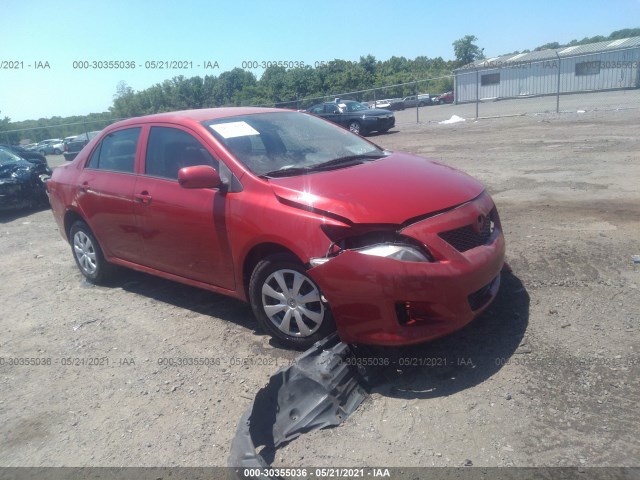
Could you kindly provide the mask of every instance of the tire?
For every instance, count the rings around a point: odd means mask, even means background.
[[[361,134],[361,126],[359,122],[354,120],[353,120],[348,123],[348,129],[353,133],[357,134]]]
[[[276,340],[288,347],[296,349],[306,349],[335,330],[335,325],[328,306],[323,298],[319,288],[307,274],[305,269],[292,254],[278,254],[266,258],[258,263],[251,276],[249,287],[249,294],[251,306],[259,325]]]
[[[72,252],[76,263],[80,271],[87,280],[92,283],[97,284],[103,283],[109,277],[112,272],[113,268],[105,259],[101,249],[95,237],[85,222],[81,221],[77,221],[72,225],[69,235]]]
[[[59,149],[55,149],[54,152],[54,154],[59,155],[62,153]]]

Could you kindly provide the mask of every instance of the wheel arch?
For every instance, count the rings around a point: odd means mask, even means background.
[[[74,210],[68,210],[64,216],[64,232],[65,236],[69,242],[71,242],[70,235],[70,231],[72,226],[75,222],[80,221],[87,223],[85,219],[78,212]]]
[[[249,297],[249,285],[252,273],[260,261],[270,256],[277,254],[290,254],[304,265],[304,262],[290,249],[277,243],[265,242],[252,247],[244,258],[242,270],[242,288],[247,300]]]

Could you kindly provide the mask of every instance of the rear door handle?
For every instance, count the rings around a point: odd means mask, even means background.
[[[134,194],[134,197],[135,201],[144,205],[147,205],[151,203],[152,198],[149,194],[148,191],[144,191],[138,194]]]

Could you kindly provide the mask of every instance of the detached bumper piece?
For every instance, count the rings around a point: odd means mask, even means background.
[[[244,477],[245,469],[268,468],[269,462],[264,458],[274,458],[275,449],[305,433],[327,427],[339,425],[360,405],[367,395],[360,383],[349,345],[341,343],[337,334],[332,334],[314,345],[297,358],[293,364],[276,372],[267,385],[258,392],[253,404],[241,418],[231,448],[229,467],[235,467],[236,478],[270,478],[268,477]],[[256,452],[258,447],[263,447],[260,453]]]

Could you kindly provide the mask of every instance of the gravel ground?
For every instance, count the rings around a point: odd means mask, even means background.
[[[499,208],[505,232],[511,273],[504,273],[501,293],[490,309],[461,332],[436,342],[392,353],[395,359],[420,358],[423,366],[389,368],[361,407],[339,427],[306,434],[276,452],[274,466],[640,466],[639,379],[640,266],[631,260],[639,251],[640,126],[638,110],[517,117],[451,124],[402,125],[398,131],[370,138],[386,148],[416,152],[464,170],[484,182]],[[0,330],[0,466],[225,466],[237,420],[276,369],[291,362],[296,353],[278,348],[255,325],[249,308],[241,302],[124,269],[109,286],[97,287],[83,281],[49,211],[8,213],[0,217],[0,253],[3,280]],[[166,365],[164,359],[199,358],[207,365]],[[30,359],[23,365],[10,365],[11,359]],[[63,163],[61,157],[49,157],[52,165]]]

